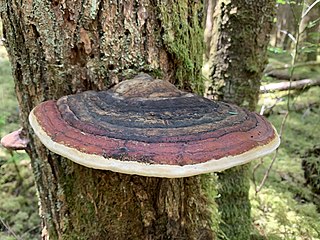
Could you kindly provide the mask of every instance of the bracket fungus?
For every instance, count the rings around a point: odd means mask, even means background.
[[[25,138],[23,133],[23,129],[21,128],[8,134],[3,137],[0,142],[2,146],[10,151],[21,150],[25,150],[27,147],[28,142],[29,144],[29,139]]]
[[[281,141],[275,129],[264,117],[228,103],[212,101],[194,94],[183,92],[167,81],[152,78],[145,74],[130,80],[125,80],[107,91],[88,91],[73,95],[65,96],[56,101],[51,100],[44,102],[33,109],[29,117],[30,124],[41,141],[48,149],[77,163],[91,168],[109,170],[122,173],[147,176],[173,178],[184,177],[223,170],[234,166],[243,164],[270,153],[278,147]]]

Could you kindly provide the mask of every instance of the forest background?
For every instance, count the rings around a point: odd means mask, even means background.
[[[282,144],[278,151],[273,155],[257,160],[253,163],[253,170],[251,180],[250,198],[255,231],[265,239],[320,239],[320,138],[320,92],[319,25],[320,7],[312,4],[320,1],[292,2],[278,1],[276,18],[268,50],[269,62],[265,69],[257,111],[268,117],[282,135]],[[23,151],[11,152],[0,147],[0,239],[39,239],[41,229],[38,213],[38,202],[31,169],[28,157]],[[19,115],[9,61],[5,48],[0,45],[0,137],[19,128]],[[294,86],[299,80],[309,80],[298,88],[287,90],[284,86],[289,85]],[[265,90],[276,86],[270,83],[281,84],[282,89],[277,89]],[[310,7],[310,13],[302,17]],[[206,74],[206,65],[204,64],[204,77]],[[209,89],[205,96],[210,97]]]

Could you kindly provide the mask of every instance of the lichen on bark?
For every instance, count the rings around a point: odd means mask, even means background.
[[[273,20],[274,2],[270,0],[254,2],[244,0],[236,2],[232,1],[218,1],[215,11],[219,13],[213,17],[213,23],[212,34],[213,34],[210,53],[210,86],[208,90],[209,94],[213,94],[217,99],[235,103],[254,111],[257,103],[260,83],[262,72],[267,61],[266,51]]]
[[[28,132],[30,143],[27,151],[30,156],[40,198],[42,223],[44,227],[42,239],[82,239],[175,239],[213,239],[217,216],[215,205],[211,204],[215,197],[215,177],[211,175],[179,179],[164,179],[133,176],[85,168],[48,151],[35,136],[28,123],[29,112],[39,103],[48,99],[57,99],[62,96],[88,90],[98,90],[107,89],[118,82],[142,71],[177,84],[188,90],[200,91],[202,84],[195,74],[200,73],[202,55],[201,44],[186,39],[179,43],[179,47],[185,50],[190,48],[190,53],[182,56],[176,53],[178,47],[168,43],[165,36],[169,22],[174,19],[189,20],[182,27],[181,34],[202,34],[201,22],[194,18],[202,6],[196,2],[189,2],[189,11],[185,7],[185,2],[181,3],[182,13],[189,16],[171,16],[164,24],[161,9],[163,4],[148,0],[138,1],[85,0],[81,1],[63,0],[30,0],[15,1],[3,0],[0,7],[4,28],[4,41],[10,57],[19,105],[21,112],[21,124]],[[179,9],[180,1],[169,3]],[[203,37],[194,36],[193,41]],[[188,64],[187,71],[182,70]],[[176,27],[181,26],[171,23]]]
[[[215,99],[233,103],[254,111],[258,100],[260,81],[265,64],[267,60],[266,51],[273,20],[275,2],[270,0],[257,1],[244,0],[240,1],[220,0],[216,2],[212,17],[212,33],[210,46],[209,63],[210,69],[209,78],[207,82],[206,95],[211,95]],[[219,186],[218,192],[221,197],[217,201],[222,220],[220,226],[221,231],[230,239],[238,240],[249,239],[252,228],[250,212],[250,203],[248,198],[250,165],[236,167],[218,174]]]
[[[217,217],[216,212],[214,212],[214,203],[208,204],[206,195],[209,193],[215,195],[214,184],[209,184],[207,176],[202,176],[189,178],[173,179],[164,179],[126,175],[105,171],[87,169],[74,163],[65,180],[73,182],[68,185],[68,205],[71,206],[71,215],[68,216],[68,223],[72,222],[73,230],[65,233],[67,238],[73,235],[79,236],[83,234],[81,226],[85,226],[89,229],[86,232],[87,236],[96,239],[104,239],[107,237],[116,236],[120,239],[126,239],[129,235],[131,239],[165,239],[170,238],[193,239],[213,239],[211,230]],[[103,229],[104,233],[97,232],[96,229]],[[93,191],[90,189],[93,185],[97,191]],[[82,211],[78,211],[85,206],[87,207]],[[215,216],[210,216],[211,213],[215,213]],[[82,168],[81,172],[76,168]],[[106,189],[113,189],[108,191],[104,192]],[[199,218],[199,212],[203,215]],[[208,205],[211,210],[207,209]]]

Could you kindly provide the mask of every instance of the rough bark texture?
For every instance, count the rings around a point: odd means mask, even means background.
[[[214,10],[213,19],[210,57],[209,61],[210,67],[210,77],[208,87],[206,93],[214,96],[215,99],[231,102],[254,111],[258,98],[260,82],[263,69],[266,62],[266,50],[272,25],[274,6],[275,2],[271,0],[259,1],[250,1],[246,0],[238,1],[222,0],[217,2],[216,6]],[[244,166],[225,171],[219,175],[220,186],[219,193],[221,196],[218,200],[219,209],[222,218],[221,229],[230,239],[240,240],[249,238],[251,230],[250,203],[248,198],[249,182],[249,166]]]
[[[214,205],[209,205],[214,196],[214,179],[211,175],[181,179],[164,179],[133,176],[104,171],[93,170],[80,166],[49,152],[34,135],[28,123],[28,115],[32,108],[42,101],[90,89],[98,90],[107,89],[116,83],[141,71],[146,72],[156,77],[160,76],[188,90],[201,90],[202,84],[200,74],[202,51],[201,3],[197,2],[181,1],[137,1],[85,0],[81,1],[57,0],[34,0],[10,1],[2,0],[0,9],[4,27],[4,40],[11,60],[17,95],[21,111],[21,122],[30,140],[28,151],[31,159],[40,198],[42,216],[44,228],[42,239],[65,239],[213,239],[212,216]]]
[[[220,13],[214,20],[213,35],[211,45],[210,61],[211,65],[210,78],[211,86],[208,91],[215,91],[211,93],[218,99],[235,103],[255,111],[255,106],[257,102],[261,75],[267,61],[266,50],[269,39],[269,33],[272,26],[274,3],[272,0],[266,1],[253,2],[244,0],[235,2],[221,1],[214,10]]]

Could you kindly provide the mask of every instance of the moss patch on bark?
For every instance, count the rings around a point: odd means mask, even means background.
[[[160,18],[164,32],[163,37],[164,43],[175,60],[174,62],[176,69],[175,75],[176,83],[180,88],[185,89],[202,94],[204,91],[204,83],[201,71],[202,66],[204,45],[203,40],[203,4],[199,1],[190,7],[190,1],[187,0],[179,1],[178,5],[175,1],[170,0],[166,1],[158,1],[158,7],[160,11]]]

